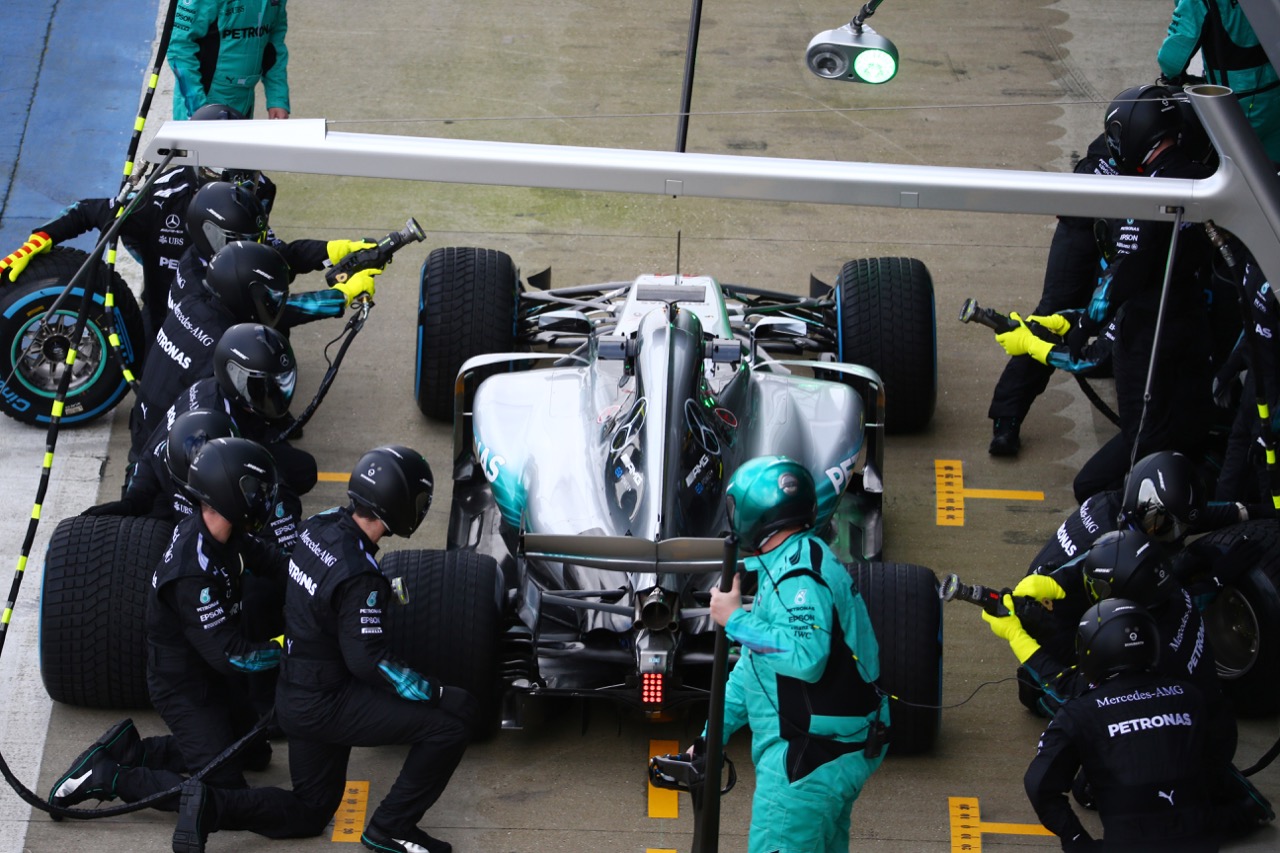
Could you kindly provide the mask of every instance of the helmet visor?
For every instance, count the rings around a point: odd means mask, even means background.
[[[251,530],[261,529],[270,518],[276,502],[277,484],[273,481],[247,474],[240,477],[239,486],[245,500],[245,510],[246,526]]]
[[[297,370],[292,367],[285,371],[269,373],[250,369],[234,361],[228,361],[225,369],[238,398],[253,411],[270,420],[282,417],[288,412],[296,384]]]
[[[1107,599],[1112,597],[1112,587],[1110,582],[1103,578],[1096,578],[1086,573],[1084,579],[1087,592],[1094,603]]]

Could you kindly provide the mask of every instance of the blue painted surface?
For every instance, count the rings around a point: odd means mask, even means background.
[[[0,254],[21,246],[35,226],[52,218],[77,198],[113,196],[119,187],[128,143],[151,63],[159,0],[6,0],[0,8],[0,31],[7,33],[0,55],[0,218]],[[89,250],[97,236],[91,233],[69,244]],[[169,104],[153,104],[153,113],[166,111]]]

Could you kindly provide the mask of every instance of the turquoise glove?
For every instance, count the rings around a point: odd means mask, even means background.
[[[327,242],[326,247],[330,263],[335,264],[353,252],[367,248],[374,248],[377,243],[361,240],[334,240]]]
[[[1009,642],[1012,650],[1020,663],[1025,663],[1041,646],[1026,632],[1018,618],[1014,613],[1014,603],[1012,595],[1006,594],[1001,600],[1011,615],[1000,617],[992,615],[983,610],[982,617],[989,625],[995,635]]]
[[[1047,315],[1049,316],[1031,315],[1027,318],[1027,322],[1035,322],[1048,331],[1060,337],[1064,336],[1072,329],[1072,322],[1061,314]]]
[[[1009,332],[995,335],[995,339],[1009,356],[1029,355],[1042,364],[1046,364],[1049,353],[1053,345],[1036,337],[1016,312],[1011,312],[1010,318],[1019,324],[1017,328]]]
[[[46,232],[37,232],[32,234],[24,245],[0,260],[0,275],[6,268],[9,272],[9,281],[16,281],[19,275],[24,271],[33,255],[48,251],[54,243]]]
[[[366,294],[372,299],[375,291],[374,277],[383,273],[383,269],[368,269],[354,274],[344,282],[332,285],[332,289],[338,290],[343,293],[347,300],[348,308],[356,298]]]

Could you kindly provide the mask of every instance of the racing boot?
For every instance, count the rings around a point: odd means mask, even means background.
[[[204,853],[208,835],[216,826],[215,799],[202,782],[188,779],[182,784],[177,822],[172,839],[172,853]]]
[[[1020,433],[1019,435],[1021,418],[1008,417],[1004,418],[996,418],[993,423],[993,437],[989,447],[989,455],[1001,457],[1016,457],[1021,447]]]
[[[435,838],[416,826],[404,832],[391,833],[384,830],[375,823],[370,822],[361,836],[361,842],[367,849],[389,853],[451,853],[453,847],[448,842]]]
[[[61,807],[70,807],[90,799],[111,800],[115,798],[115,779],[122,763],[132,761],[141,745],[139,736],[132,720],[124,719],[112,726],[89,747],[76,757],[66,772],[56,780],[49,796],[49,803]],[[60,816],[53,816],[55,820],[60,820]]]

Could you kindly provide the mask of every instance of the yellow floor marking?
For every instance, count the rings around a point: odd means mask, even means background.
[[[982,846],[982,834],[1008,834],[1012,835],[1053,836],[1050,831],[1038,824],[985,823],[980,820],[979,800],[975,797],[948,797],[951,834],[951,849],[953,853],[980,853]]]
[[[980,499],[1044,501],[1043,491],[982,489],[965,488],[963,477],[963,464],[961,460],[936,459],[935,464],[935,480],[937,500],[936,524],[940,526],[964,526],[965,499]]]
[[[350,473],[332,472],[318,472],[318,482],[345,482],[350,478]]]
[[[678,817],[678,791],[658,788],[648,782],[648,817],[655,818],[674,819]],[[650,740],[649,756],[673,754],[680,752],[678,741],[670,740]]]
[[[359,842],[365,824],[369,787],[369,781],[348,781],[343,798],[334,816],[334,828],[331,840],[335,842]]]

